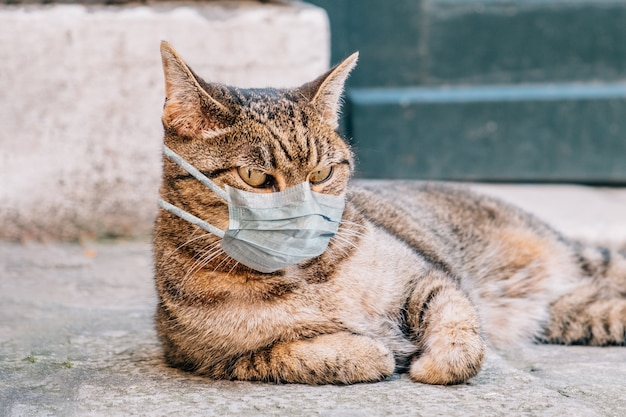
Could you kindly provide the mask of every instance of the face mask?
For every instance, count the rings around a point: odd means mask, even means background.
[[[231,257],[244,265],[263,273],[270,273],[289,265],[293,265],[320,255],[326,250],[330,240],[337,232],[345,204],[345,195],[336,196],[312,192],[309,182],[305,182],[281,192],[267,193],[253,193],[226,186],[225,190],[220,187],[166,146],[164,146],[164,154],[227,202],[229,210],[229,228],[224,231],[189,213],[160,199],[159,206],[173,214],[221,238],[221,248]]]

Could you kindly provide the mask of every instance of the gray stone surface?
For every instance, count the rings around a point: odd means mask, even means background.
[[[152,321],[155,299],[153,284],[150,246],[147,241],[117,241],[76,244],[0,243],[0,416],[254,416],[316,416],[339,417],[378,416],[626,416],[626,347],[603,348],[532,345],[504,353],[490,352],[485,367],[478,376],[466,384],[446,387],[415,384],[402,375],[380,383],[349,386],[323,386],[281,385],[241,382],[212,381],[175,370],[164,365]],[[525,187],[476,185],[481,189],[530,207],[542,207],[551,222],[563,217],[572,219],[568,233],[587,234],[586,225],[593,224],[598,232],[586,237],[597,238],[612,225],[624,226],[625,190],[597,189],[582,187]],[[620,234],[621,242],[626,242],[626,235]]]
[[[154,203],[160,176],[161,116],[164,94],[159,48],[160,40],[168,40],[197,73],[208,80],[247,87],[295,86],[314,78],[329,66],[329,32],[326,14],[323,10],[299,2],[265,3],[247,1],[214,1],[164,4],[113,6],[57,5],[0,6],[0,199],[0,239],[40,238],[72,239],[106,235],[131,236],[148,232],[157,209]]]
[[[157,42],[167,38],[199,73],[211,79],[241,85],[294,85],[313,77],[328,65],[328,28],[324,11],[292,2],[287,6],[241,2],[236,5],[220,2],[207,5],[96,7],[72,6],[0,6],[0,119],[0,238],[21,239],[23,244],[0,241],[0,416],[256,416],[311,415],[335,417],[404,415],[419,416],[626,416],[626,348],[528,346],[507,353],[490,352],[484,370],[466,385],[444,387],[415,384],[402,375],[380,383],[349,386],[308,386],[212,381],[168,368],[163,362],[152,319],[155,302],[150,247],[146,238],[156,209],[155,198],[159,175],[160,111],[163,95]],[[626,242],[626,190],[565,186],[472,185],[481,191],[498,195],[535,212],[574,237],[619,244]],[[143,240],[94,242],[84,237],[108,235],[144,236]],[[83,244],[32,243],[31,238],[82,238]]]

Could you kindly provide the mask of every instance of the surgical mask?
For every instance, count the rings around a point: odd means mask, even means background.
[[[281,192],[265,193],[248,192],[227,186],[224,190],[165,145],[163,151],[166,156],[227,202],[229,211],[229,228],[225,231],[161,199],[159,201],[159,206],[171,213],[221,238],[221,247],[225,253],[240,263],[260,272],[267,273],[319,256],[326,250],[330,239],[337,233],[345,204],[345,195],[337,196],[312,192],[309,182],[305,182]]]

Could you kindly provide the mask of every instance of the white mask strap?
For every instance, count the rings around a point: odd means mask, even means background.
[[[164,144],[163,146],[163,152],[170,160],[174,162],[204,185],[210,189],[216,194],[224,200],[228,202],[228,197],[226,192],[216,184],[208,178],[205,175],[192,165],[190,164]]]
[[[206,231],[211,233],[219,237],[219,238],[223,238],[225,233],[224,231],[204,221],[188,212],[181,209],[167,202],[160,198],[158,202],[158,206],[173,214],[201,228]]]
[[[163,145],[163,152],[169,159],[177,164],[204,185],[210,189],[224,200],[228,201],[227,193],[216,184],[208,178],[197,169],[182,158],[165,145]],[[217,236],[223,238],[225,233],[224,231],[193,215],[159,198],[158,205],[165,210],[203,229],[204,230]]]

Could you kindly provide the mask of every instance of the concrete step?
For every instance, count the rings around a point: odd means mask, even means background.
[[[358,157],[357,176],[364,178],[398,178],[476,181],[574,182],[592,184],[625,184],[626,177],[626,83],[499,85],[462,87],[353,88],[348,91],[349,115],[346,124]]]
[[[72,239],[106,235],[125,236],[149,233],[156,211],[156,197],[160,179],[162,128],[160,119],[164,99],[163,82],[159,46],[161,40],[168,40],[197,73],[208,80],[246,87],[293,86],[309,81],[327,69],[329,58],[329,35],[327,17],[323,10],[302,3],[218,2],[114,6],[57,5],[0,6],[0,199],[0,239]]]
[[[481,0],[436,0],[424,2],[428,20],[426,83],[433,85],[442,84],[474,84],[564,82],[604,80],[610,81],[623,80],[626,75],[626,43],[619,40],[626,38],[626,2],[613,0],[579,0],[571,1],[549,0],[523,0],[503,1]]]

